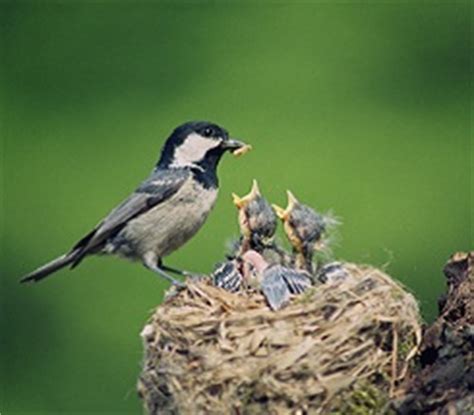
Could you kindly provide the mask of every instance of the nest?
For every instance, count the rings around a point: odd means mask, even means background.
[[[167,299],[155,312],[142,333],[145,349],[145,360],[138,387],[148,414],[277,414],[300,413],[319,414],[382,413],[390,395],[404,376],[420,342],[420,317],[416,299],[385,273],[372,267],[344,264],[349,278],[313,287],[300,296],[295,296],[289,305],[276,312],[270,310],[261,293],[232,294],[214,286],[207,280],[189,282],[187,288]]]

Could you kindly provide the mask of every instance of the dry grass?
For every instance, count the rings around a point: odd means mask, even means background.
[[[260,293],[232,294],[212,286],[206,281],[189,284],[187,288],[158,307],[142,333],[145,347],[145,360],[139,383],[139,390],[149,414],[242,414],[265,413],[274,414],[301,413],[379,413],[396,384],[402,379],[420,341],[420,318],[416,299],[382,271],[370,267],[345,264],[350,277],[337,283],[320,285],[293,300],[288,306],[277,312],[270,311]]]

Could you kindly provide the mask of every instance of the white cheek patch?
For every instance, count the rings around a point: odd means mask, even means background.
[[[175,149],[173,161],[172,165],[177,167],[186,166],[192,166],[202,160],[208,151],[219,146],[222,140],[218,139],[207,138],[195,133],[189,135],[181,145]]]

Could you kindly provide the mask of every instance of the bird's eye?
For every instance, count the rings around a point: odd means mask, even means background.
[[[206,137],[210,137],[212,136],[214,131],[213,130],[212,128],[208,127],[204,129],[203,134]]]

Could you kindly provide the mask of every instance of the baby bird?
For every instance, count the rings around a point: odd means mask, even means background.
[[[248,195],[241,197],[233,193],[233,201],[238,209],[238,218],[241,235],[239,254],[240,255],[251,249],[261,252],[265,249],[273,246],[273,239],[277,226],[277,218],[271,206],[266,199],[262,196],[256,180],[253,180],[252,189]]]
[[[284,209],[276,205],[272,205],[278,216],[283,222],[285,232],[293,248],[294,260],[296,268],[305,270],[312,274],[313,272],[313,257],[314,251],[322,250],[325,246],[323,240],[323,236],[329,224],[329,220],[311,208],[299,202],[291,192],[287,190],[288,200],[288,207]]]
[[[233,293],[238,292],[242,288],[243,282],[243,276],[240,267],[241,263],[238,259],[234,259],[225,262],[217,266],[217,267],[211,275],[214,285],[228,291]]]
[[[269,265],[261,255],[253,250],[249,250],[244,254],[242,258],[244,262],[244,278],[248,279],[255,279],[266,300],[272,310],[280,310],[289,300],[291,294],[299,294],[303,292],[311,286],[311,280],[308,274],[291,269],[278,264]]]
[[[326,264],[317,270],[316,276],[316,280],[322,283],[333,283],[342,281],[347,280],[350,276],[349,272],[344,268],[344,264],[336,261],[337,262],[331,262]]]

